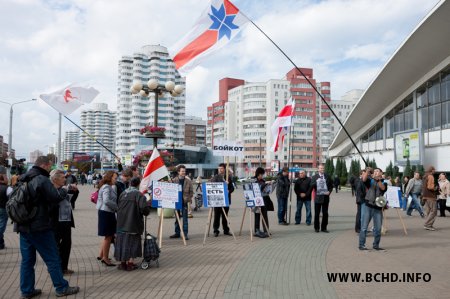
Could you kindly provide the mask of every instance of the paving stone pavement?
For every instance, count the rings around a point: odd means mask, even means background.
[[[434,235],[419,229],[423,221],[417,216],[406,220],[411,230],[407,240],[400,234],[398,225],[388,217],[393,229],[381,241],[389,250],[384,253],[367,253],[376,257],[383,256],[383,261],[368,255],[363,255],[356,250],[356,238],[353,232],[354,220],[354,200],[347,191],[333,194],[330,209],[330,234],[315,233],[312,226],[300,225],[278,226],[275,213],[269,213],[272,239],[255,239],[250,243],[248,224],[249,218],[245,221],[243,235],[237,238],[237,243],[230,236],[208,237],[206,246],[202,245],[208,212],[205,208],[195,214],[189,222],[189,237],[188,246],[183,246],[181,241],[167,238],[173,233],[173,219],[165,219],[163,230],[163,243],[159,269],[153,266],[149,269],[126,272],[102,266],[96,259],[101,238],[97,236],[97,213],[94,205],[89,200],[89,194],[93,191],[93,187],[83,186],[74,212],[76,227],[73,231],[73,242],[69,268],[75,270],[74,274],[67,277],[70,284],[80,286],[81,292],[72,298],[255,298],[352,298],[375,297],[380,284],[329,283],[326,272],[384,272],[383,264],[398,264],[394,269],[397,273],[412,271],[432,272],[433,280],[427,284],[414,284],[415,288],[434,290],[428,298],[435,298],[450,291],[449,284],[444,282],[448,267],[450,218],[438,219],[443,228]],[[7,249],[0,251],[0,298],[20,298],[19,283],[20,257],[17,234],[12,232],[12,226],[8,225],[6,236]],[[45,266],[39,257],[36,267],[36,287],[43,290],[42,298],[55,298],[55,293]],[[243,214],[242,188],[238,188],[233,195],[233,203],[230,213],[231,226],[237,235]],[[410,298],[423,293],[405,292],[412,284],[396,284],[380,297]],[[158,221],[156,214],[151,213],[148,224],[149,231],[155,234]],[[429,259],[425,258],[423,250],[433,251]],[[294,218],[295,203],[292,212]]]

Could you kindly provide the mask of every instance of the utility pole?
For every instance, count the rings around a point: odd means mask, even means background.
[[[259,138],[259,147],[260,151],[259,158],[259,167],[262,167],[262,152],[261,139],[261,135]]]

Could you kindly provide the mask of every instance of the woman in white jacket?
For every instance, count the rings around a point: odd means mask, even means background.
[[[98,235],[104,237],[101,244],[99,256],[96,258],[99,260],[106,266],[115,266],[109,258],[109,254],[110,246],[116,232],[117,221],[116,220],[116,212],[118,208],[117,201],[117,194],[114,187],[118,176],[114,171],[107,171],[99,184],[99,188],[97,204],[96,206],[98,210]]]

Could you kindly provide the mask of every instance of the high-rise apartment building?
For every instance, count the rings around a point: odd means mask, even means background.
[[[36,151],[30,152],[29,157],[29,162],[31,163],[35,163],[36,159],[40,156],[43,156],[44,155],[42,151],[38,150],[34,150]]]
[[[64,143],[64,147],[63,160],[71,160],[73,156],[73,152],[78,152],[79,150],[79,146],[80,134],[79,130],[73,130],[69,131],[66,131],[65,134]]]
[[[292,155],[292,165],[309,169],[315,168],[324,160],[323,153],[331,143],[332,139],[330,130],[331,122],[331,113],[315,91],[297,70],[290,70],[284,79],[271,79],[266,82],[250,83],[242,80],[226,78],[237,83],[235,87],[227,88],[229,86],[219,84],[220,95],[227,91],[228,96],[208,107],[207,144],[213,144],[215,139],[239,140],[243,142],[245,147],[245,157],[237,160],[237,171],[240,176],[244,169],[248,171],[260,165],[265,167],[270,165],[271,160],[279,160],[282,165],[287,163],[289,154]],[[269,150],[273,143],[271,127],[280,111],[287,103],[291,95],[295,103],[295,114],[293,121],[291,140],[286,136],[284,145],[278,152],[274,153]],[[330,82],[317,82],[313,77],[313,69],[301,68],[303,72],[322,95],[326,101],[330,103]],[[289,153],[288,148],[289,141],[292,152]]]
[[[139,94],[131,94],[130,90],[133,82],[138,81],[145,84],[151,79],[157,79],[161,85],[170,80],[181,86],[185,87],[185,78],[180,76],[168,54],[167,48],[159,45],[146,45],[138,52],[130,56],[123,56],[119,63],[118,88],[117,115],[116,146],[116,152],[120,155],[128,154],[135,151],[141,136],[139,130],[146,125],[154,123],[155,94],[151,92],[149,97],[144,97]],[[158,126],[166,129],[165,133],[166,139],[157,140],[159,143],[163,144],[168,140],[179,143],[184,143],[184,136],[185,130],[184,126],[185,116],[185,94],[184,92],[179,96],[173,97],[166,93],[159,96],[158,105]]]
[[[200,146],[206,146],[206,121],[199,117],[191,116],[186,116],[185,123],[185,138],[184,143],[185,145]]]
[[[331,107],[341,122],[344,123],[353,108],[361,97],[365,90],[358,89],[354,89],[347,92],[342,96],[340,100],[333,100],[329,103]],[[332,140],[340,129],[342,127],[332,114],[331,119],[331,128]]]
[[[81,112],[80,123],[81,127],[94,137],[114,153],[115,151],[116,121],[116,113],[112,111],[108,110],[108,105],[105,103],[97,103],[93,104],[92,108]],[[99,152],[103,158],[111,155],[98,143],[86,134],[82,132],[80,134],[80,143],[79,148],[80,152]],[[110,156],[109,161],[113,160]]]

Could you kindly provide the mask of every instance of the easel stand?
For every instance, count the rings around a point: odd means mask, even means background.
[[[209,236],[211,225],[213,208],[209,208],[208,221],[206,225],[203,243],[203,247],[206,243],[206,237]],[[228,217],[225,211],[224,207],[221,207],[223,214],[226,219],[231,233],[235,241],[237,241],[234,233],[231,227],[231,225]]]
[[[382,210],[383,216],[383,223],[381,231],[381,234],[384,235],[388,232],[387,227],[387,219],[385,209]],[[406,226],[400,213],[399,212],[399,208],[393,208],[396,210],[397,216],[398,216],[403,228],[405,236],[406,235],[408,235],[407,231]]]
[[[162,248],[162,234],[164,218],[164,208],[161,208],[160,213],[160,219],[158,229],[158,233],[159,247]],[[180,230],[181,235],[184,246],[187,246],[186,241],[183,229],[181,224],[180,219],[178,212],[178,210],[175,210],[175,213]]]
[[[250,237],[251,243],[253,240],[253,236],[252,219],[252,209],[251,207],[247,208],[247,206],[244,210],[242,219],[239,234],[239,236],[241,236],[244,223],[246,212],[248,209],[249,211],[249,225]]]

